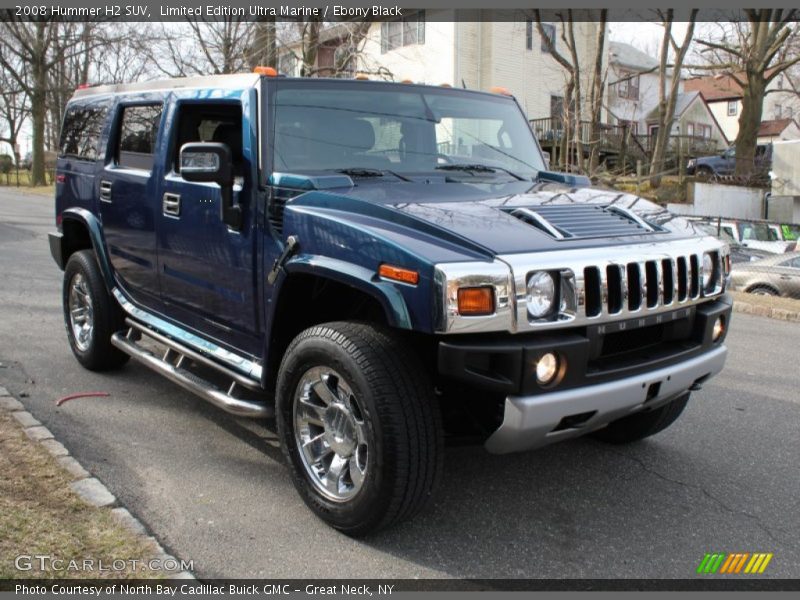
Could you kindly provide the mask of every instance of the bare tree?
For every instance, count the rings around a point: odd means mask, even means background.
[[[596,166],[600,123],[606,77],[603,67],[608,9],[602,9],[599,13],[597,34],[595,38],[594,59],[592,65],[591,76],[587,84],[589,102],[588,107],[584,106],[584,89],[583,72],[590,67],[582,63],[580,50],[576,41],[575,28],[575,20],[572,8],[558,14],[561,24],[560,38],[567,51],[566,55],[557,49],[553,39],[545,32],[540,9],[534,9],[533,14],[537,29],[543,43],[552,57],[564,70],[566,74],[562,146],[559,152],[559,164],[563,169],[570,165],[570,140],[574,141],[574,149],[578,169],[583,172],[592,171]],[[584,108],[588,108],[589,112],[590,151],[588,165],[583,153],[582,126]]]
[[[661,174],[664,170],[666,153],[673,125],[677,98],[682,77],[682,71],[684,62],[692,41],[698,10],[694,9],[691,11],[682,43],[678,44],[673,36],[674,10],[669,8],[665,13],[659,11],[664,29],[660,50],[659,73],[659,93],[657,130],[653,153],[650,166],[650,185],[657,188],[661,182]],[[671,53],[674,57],[670,71],[669,57]]]
[[[241,72],[251,69],[248,54],[252,52],[259,53],[254,43],[257,31],[255,24],[242,19],[230,18],[221,21],[198,19],[188,20],[183,24],[163,23],[159,41],[151,48],[151,55],[156,68],[168,77],[183,77],[195,75],[222,74]]]
[[[84,32],[74,23],[62,23],[50,21],[23,22],[11,19],[0,22],[0,66],[8,72],[11,80],[29,99],[31,116],[33,156],[31,174],[31,185],[42,185],[46,184],[45,175],[44,155],[48,108],[52,100],[50,71],[57,65],[89,52],[103,44],[103,40],[84,37]]]
[[[0,69],[0,142],[6,142],[11,146],[15,166],[19,168],[20,156],[18,146],[19,135],[24,124],[30,114],[30,107],[26,93],[14,80],[10,72],[5,69]]]
[[[696,39],[697,44],[703,47],[701,53],[708,63],[694,68],[724,73],[740,86],[742,91],[742,110],[739,121],[739,131],[735,140],[736,152],[736,175],[749,176],[754,169],[757,134],[762,118],[763,105],[769,83],[781,74],[800,62],[800,53],[787,54],[784,49],[793,47],[793,43],[800,34],[796,21],[800,13],[797,9],[760,9],[743,11],[747,20],[733,23],[721,29],[721,34],[714,40]]]

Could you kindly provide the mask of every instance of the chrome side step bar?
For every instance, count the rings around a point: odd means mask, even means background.
[[[179,343],[130,319],[125,319],[129,328],[126,333],[120,332],[114,334],[111,340],[112,344],[146,366],[214,405],[230,413],[241,417],[264,418],[273,416],[274,412],[272,407],[263,403],[234,397],[238,385],[257,392],[260,388],[257,382],[239,373],[220,365]],[[188,362],[196,362],[212,368],[232,382],[226,391],[188,370]],[[138,344],[138,339],[143,335],[168,348],[160,358],[150,350]]]

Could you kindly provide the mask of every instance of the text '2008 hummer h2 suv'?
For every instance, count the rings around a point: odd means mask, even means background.
[[[120,367],[130,356],[221,408],[239,416],[274,417],[296,488],[310,508],[330,525],[356,536],[413,515],[430,495],[440,471],[444,438],[472,436],[494,453],[514,452],[588,433],[613,443],[631,442],[663,430],[680,415],[692,391],[723,368],[731,301],[724,293],[729,267],[726,245],[641,198],[589,188],[584,178],[547,171],[538,145],[518,104],[508,95],[409,84],[291,78],[246,74],[83,89],[75,93],[66,110],[57,169],[56,232],[50,235],[51,253],[64,272],[63,305],[70,346],[81,365],[96,370]]]

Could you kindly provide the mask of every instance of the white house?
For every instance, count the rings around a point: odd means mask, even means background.
[[[609,45],[608,101],[609,125],[628,125],[632,134],[647,134],[646,117],[658,103],[660,76],[658,59],[640,50],[629,44],[613,41]],[[678,91],[683,91],[681,85]]]

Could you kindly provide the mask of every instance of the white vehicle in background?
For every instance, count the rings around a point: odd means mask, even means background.
[[[730,220],[710,221],[715,226],[740,244],[746,247],[779,254],[794,250],[796,242],[783,240],[779,225],[773,226],[765,222],[729,219]]]

